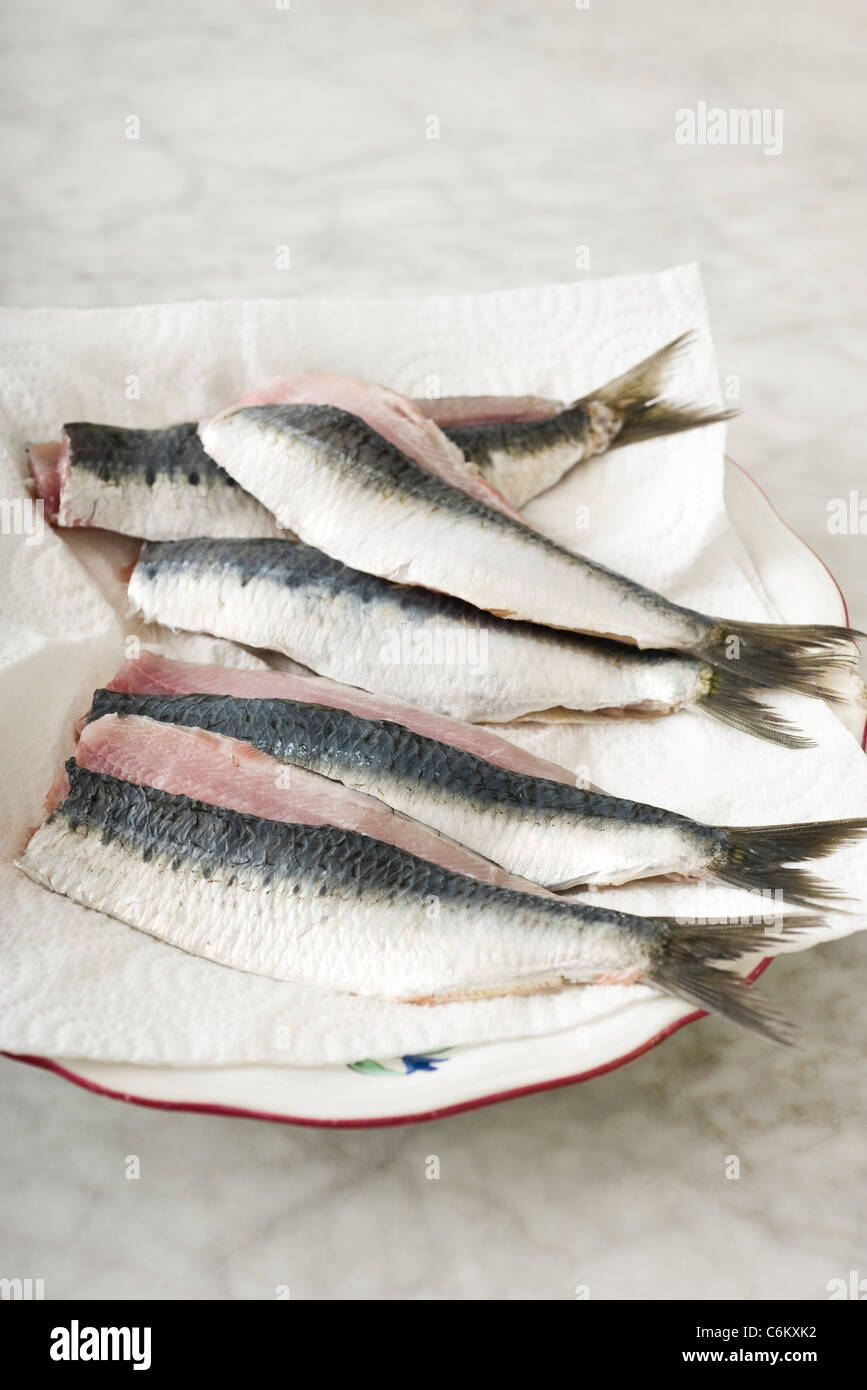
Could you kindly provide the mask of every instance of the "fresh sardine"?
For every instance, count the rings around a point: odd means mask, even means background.
[[[192,537],[274,537],[282,534],[272,515],[204,452],[195,423],[148,430],[87,423],[66,424],[60,443],[30,445],[29,463],[37,495],[44,501],[49,520],[62,527],[100,527],[152,540],[168,540]],[[314,401],[336,405],[366,420],[379,433],[429,471],[495,509],[518,516],[475,465],[468,462],[458,447],[408,399],[376,385],[324,373],[310,372],[283,378],[245,394],[236,406]]]
[[[324,676],[472,722],[504,722],[548,712],[575,719],[590,714],[662,714],[693,706],[719,719],[788,746],[804,746],[804,738],[745,689],[736,678],[688,655],[649,651],[518,622],[506,622],[441,593],[397,585],[354,570],[299,542],[197,540],[145,545],[129,581],[129,600],[148,622],[215,635],[283,653]]]
[[[674,603],[594,561],[579,556],[422,469],[358,418],[328,405],[251,406],[216,418],[200,429],[205,450],[274,513],[280,524],[344,564],[381,578],[447,593],[502,617],[621,640],[641,647],[685,651],[722,669],[733,668],[745,681],[832,698],[847,698],[857,677],[858,651],[851,628],[743,623],[712,617]]]
[[[414,401],[375,384],[324,372],[300,372],[246,392],[232,408],[309,402],[335,406],[362,419],[381,436],[428,471],[494,509],[515,517],[515,497],[525,500],[582,459],[616,442],[627,442],[646,414],[648,434],[691,428],[722,416],[690,407],[653,406],[656,415],[647,415],[681,339],[614,383],[569,408],[531,398],[451,398],[442,402]],[[158,430],[129,429],[89,423],[66,424],[61,442],[30,446],[30,466],[38,496],[44,500],[49,518],[60,526],[97,526],[155,540],[205,536],[271,537],[279,533],[271,515],[205,454],[193,423]],[[472,426],[543,420],[560,410],[560,425],[550,427],[550,447],[513,447],[508,465],[496,462],[503,450],[482,432],[467,437],[466,448],[438,427],[438,420]],[[502,475],[503,495],[494,474]]]
[[[682,432],[729,419],[735,411],[675,403],[662,399],[671,370],[692,336],[685,333],[620,376],[568,405],[532,397],[455,397],[432,401],[410,400],[378,385],[320,372],[298,373],[249,392],[223,414],[245,407],[307,403],[333,406],[356,416],[416,463],[477,499],[508,514],[554,484],[579,463],[606,450],[660,435]]]
[[[280,822],[227,808],[218,801],[226,782],[225,764],[217,771],[218,788],[212,788],[213,736],[202,764],[200,798],[171,791],[171,759],[163,756],[159,744],[177,733],[171,726],[154,725],[152,769],[135,760],[140,784],[68,763],[69,792],[31,839],[19,866],[36,882],[184,949],[228,966],[274,978],[405,1002],[431,1003],[592,983],[645,983],[779,1039],[783,1029],[773,1010],[739,979],[711,963],[771,949],[783,938],[758,923],[682,925],[669,918],[645,918],[487,884],[340,825],[339,803],[335,803],[335,823],[310,823],[302,797]],[[246,763],[228,740],[223,762],[237,763],[236,781],[243,778]],[[190,787],[192,761],[183,755],[183,786]]]
[[[497,863],[510,872],[550,888],[610,885],[657,875],[713,878],[761,893],[781,894],[788,903],[815,905],[838,896],[832,888],[790,862],[812,858],[859,837],[867,827],[867,819],[761,828],[708,826],[664,809],[501,768],[478,755],[415,731],[389,719],[370,718],[332,706],[289,699],[240,698],[229,694],[157,695],[101,690],[95,692],[89,719],[102,725],[104,716],[134,716],[217,733],[248,744],[279,761],[334,780],[355,791],[375,796],[394,810],[419,821]],[[237,686],[229,671],[225,683]]]

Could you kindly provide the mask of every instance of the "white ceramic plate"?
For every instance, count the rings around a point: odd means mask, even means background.
[[[492,1044],[461,1047],[430,1056],[361,1061],[353,1066],[307,1067],[166,1068],[22,1056],[15,1058],[50,1070],[84,1087],[124,1101],[163,1108],[235,1114],[252,1118],[318,1126],[359,1127],[417,1122],[552,1087],[586,1081],[641,1056],[685,1024],[705,1016],[669,998],[658,996],[628,1004],[629,1020],[622,1006],[585,1029]],[[849,622],[842,594],[823,562],[784,523],[760,489],[737,464],[726,463],[726,508],[772,601],[803,614],[802,621]],[[624,1033],[634,1041],[624,1053]],[[860,738],[863,729],[851,727]]]

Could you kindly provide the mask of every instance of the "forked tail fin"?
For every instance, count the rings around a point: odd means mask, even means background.
[[[684,333],[603,387],[588,394],[586,401],[599,401],[610,408],[621,426],[608,447],[615,448],[662,435],[676,433],[727,420],[738,412],[734,410],[661,400],[675,361],[694,339],[693,333]]]
[[[656,971],[651,981],[664,991],[708,1013],[719,1015],[769,1039],[787,1045],[793,1045],[794,1030],[790,1022],[767,998],[737,975],[694,960],[671,960]]]
[[[735,960],[752,953],[771,953],[767,948],[782,944],[793,934],[822,924],[822,919],[804,915],[768,931],[759,918],[735,925],[719,924],[704,921],[689,925],[671,923],[671,932],[661,959],[649,972],[648,982],[668,993],[710,1013],[718,1014],[772,1040],[789,1045],[793,1042],[793,1027],[769,1001],[740,977],[707,962],[715,960]]]
[[[866,635],[856,630],[840,626],[734,622],[713,620],[706,634],[692,652],[718,669],[736,676],[746,686],[785,690],[840,703],[863,699],[864,685],[859,674],[860,654],[856,639]]]
[[[802,733],[787,719],[757,697],[756,690],[729,670],[707,667],[707,691],[696,700],[696,708],[718,720],[761,739],[794,749],[815,747],[815,741]]]
[[[623,426],[610,445],[613,449],[659,436],[684,432],[707,425],[728,421],[738,414],[737,410],[695,406],[662,401],[657,401],[627,416]]]
[[[718,879],[747,890],[780,894],[785,903],[811,907],[841,904],[847,899],[836,888],[797,865],[804,861],[819,858],[859,839],[867,829],[867,817],[840,820],[753,827],[725,827],[721,832],[724,837],[713,858],[712,873]]]

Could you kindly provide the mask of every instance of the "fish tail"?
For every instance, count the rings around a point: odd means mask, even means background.
[[[738,976],[709,962],[720,960],[736,960],[753,953],[772,954],[768,948],[782,944],[795,933],[823,924],[822,919],[805,915],[769,930],[758,917],[734,925],[700,921],[687,926],[669,919],[665,943],[660,959],[650,969],[646,977],[648,983],[707,1012],[722,1016],[774,1041],[789,1045],[793,1042],[793,1027],[769,1000]]]
[[[819,858],[859,839],[867,828],[867,817],[840,820],[755,827],[721,827],[723,839],[714,855],[711,868],[715,877],[732,885],[754,891],[780,893],[784,901],[794,905],[813,907],[845,901],[845,896],[829,884],[797,865],[803,861]]]
[[[766,623],[727,622],[715,619],[692,652],[718,669],[735,673],[745,685],[784,690],[842,703],[863,699],[865,688],[858,671],[860,655],[856,640],[866,635],[848,627],[824,625],[789,625]]]
[[[659,436],[678,433],[730,420],[739,413],[733,409],[721,409],[657,401],[627,416],[621,429],[609,447],[613,449]]]
[[[767,741],[791,748],[809,748],[815,746],[815,741],[799,731],[795,725],[757,697],[755,688],[749,686],[728,670],[707,666],[705,674],[706,688],[696,701],[696,707],[716,719],[740,730]]]
[[[721,1016],[769,1039],[787,1045],[792,1045],[794,1031],[790,1023],[767,998],[736,975],[695,960],[671,961],[656,972],[650,981],[665,992],[707,1012]]]
[[[680,432],[730,419],[737,411],[660,400],[675,361],[694,339],[693,333],[684,333],[636,365],[624,374],[589,395],[585,402],[599,401],[613,412],[620,427],[608,447],[616,448],[661,435]]]

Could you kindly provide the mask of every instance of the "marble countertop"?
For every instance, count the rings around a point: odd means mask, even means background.
[[[722,376],[744,415],[730,426],[729,448],[839,579],[855,625],[867,627],[865,536],[828,530],[832,499],[867,496],[862,336],[864,195],[858,10],[853,0],[734,3],[710,12],[677,0],[660,9],[636,1],[399,5],[396,0],[278,0],[255,8],[236,0],[182,0],[155,8],[92,0],[52,13],[9,0],[2,68],[7,186],[0,222],[4,304],[88,306],[230,296],[375,296],[482,290],[701,262]],[[855,937],[773,966],[773,996],[804,1030],[800,1050],[777,1049],[710,1019],[683,1031],[639,1062],[593,1082],[409,1129],[334,1133],[121,1106],[67,1085],[58,1078],[2,1060],[2,1276],[43,1277],[47,1297],[270,1298],[285,1284],[298,1299],[574,1299],[582,1288],[593,1298],[825,1298],[828,1281],[865,1268],[864,938]],[[783,145],[678,143],[677,112],[766,107]],[[425,1178],[427,1156],[440,1157],[440,1180]],[[124,1176],[129,1154],[140,1158],[140,1180]]]

